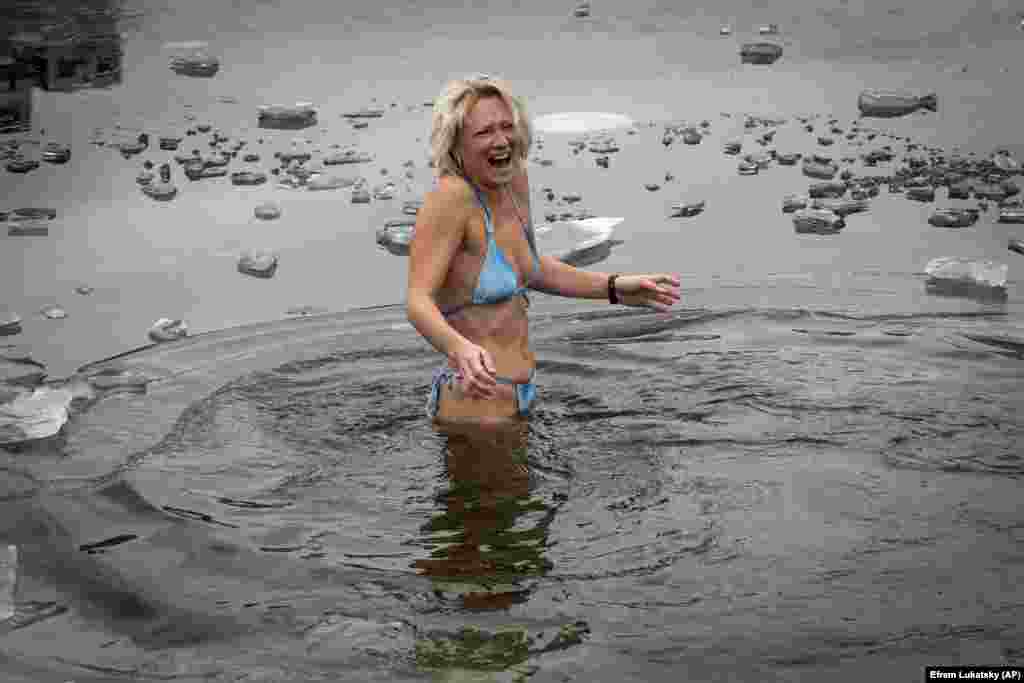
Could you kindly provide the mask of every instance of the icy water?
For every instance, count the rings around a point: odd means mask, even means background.
[[[1020,259],[1005,242],[1024,233],[986,211],[973,228],[942,231],[925,222],[933,206],[883,192],[837,236],[796,235],[779,199],[807,189],[799,168],[776,166],[743,178],[721,145],[738,136],[756,150],[743,114],[788,117],[773,142],[778,150],[856,155],[866,150],[842,139],[826,151],[790,117],[819,114],[849,126],[860,87],[907,87],[939,93],[939,112],[871,123],[901,155],[906,146],[885,133],[969,153],[1019,141],[1019,74],[1003,68],[1022,45],[1007,5],[887,7],[851,2],[816,11],[794,2],[772,14],[716,3],[713,12],[656,5],[593,9],[590,19],[572,19],[570,5],[341,9],[330,3],[206,3],[126,9],[113,28],[123,48],[122,81],[106,89],[31,93],[32,130],[3,138],[72,143],[70,163],[0,177],[4,207],[51,206],[60,212],[47,237],[0,237],[0,304],[26,318],[16,342],[79,390],[69,423],[55,440],[0,451],[0,670],[9,681],[211,680],[216,681],[660,681],[921,680],[925,664],[1021,664],[1024,546],[1019,499],[1024,365],[1016,348],[978,342],[978,335],[1021,336]],[[682,306],[667,316],[534,295],[530,330],[539,361],[540,406],[529,422],[498,430],[434,429],[422,405],[437,356],[407,325],[402,305],[406,261],[374,246],[374,230],[430,185],[425,156],[429,100],[450,75],[498,72],[522,87],[535,115],[560,111],[618,111],[641,122],[605,171],[568,149],[569,136],[546,135],[531,172],[537,221],[546,206],[539,188],[581,192],[587,210],[626,219],[601,270],[679,272],[684,286]],[[140,194],[134,181],[144,159],[170,160],[154,148],[131,160],[88,141],[98,134],[177,133],[202,122],[242,140],[269,165],[274,152],[353,145],[374,155],[375,162],[341,174],[397,179],[397,198],[353,206],[347,192],[232,187],[225,178],[190,183],[174,168],[180,196],[162,204]],[[936,256],[990,258],[1010,265],[1006,297],[936,296],[925,288],[923,265]],[[735,45],[769,21],[779,22],[787,55],[771,68],[737,65]],[[210,80],[177,76],[167,69],[171,42],[205,40],[223,66]],[[257,105],[315,101],[321,123],[299,132],[257,129]],[[275,278],[260,281],[235,272],[235,257],[246,246],[273,247],[282,257]],[[661,147],[661,121],[711,122],[702,145]],[[195,335],[144,349],[147,326],[164,316],[185,318]],[[367,128],[354,130],[340,115],[371,103],[387,110]],[[666,219],[671,202],[706,199],[699,217]],[[279,221],[256,221],[251,207],[269,199],[283,206]],[[35,312],[54,302],[68,310],[66,319],[46,320]],[[39,5],[16,12],[18,30],[31,30]],[[206,134],[185,138],[182,150],[207,144]],[[328,313],[286,317],[296,305]]]

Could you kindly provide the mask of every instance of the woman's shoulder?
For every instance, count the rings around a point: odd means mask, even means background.
[[[446,175],[435,179],[434,187],[424,194],[424,205],[417,214],[419,219],[440,221],[448,225],[454,219],[456,224],[462,225],[474,209],[475,196],[473,190],[465,180],[457,176],[450,176]]]
[[[454,175],[444,175],[435,179],[434,186],[428,194],[428,196],[446,203],[451,202],[459,203],[472,201],[475,195],[471,186],[464,178]]]

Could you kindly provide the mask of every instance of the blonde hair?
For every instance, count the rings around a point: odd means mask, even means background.
[[[514,162],[523,166],[528,155],[533,139],[532,125],[526,112],[525,101],[513,95],[507,82],[482,75],[449,81],[438,98],[434,102],[430,142],[432,163],[438,177],[448,175],[463,175],[462,163],[457,151],[467,115],[479,99],[487,97],[500,97],[509,107],[512,113],[516,139]]]

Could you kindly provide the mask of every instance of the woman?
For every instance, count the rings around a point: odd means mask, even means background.
[[[532,129],[522,100],[512,95],[506,83],[485,77],[450,82],[435,103],[431,137],[432,160],[438,180],[419,211],[410,250],[407,302],[408,320],[449,362],[435,373],[427,408],[428,415],[438,421],[493,421],[527,415],[536,394],[533,380],[536,361],[529,345],[526,290],[531,289],[566,297],[596,299],[665,311],[680,298],[678,278],[667,274],[625,275],[584,271],[537,253],[530,219],[529,186],[526,163],[532,142]]]

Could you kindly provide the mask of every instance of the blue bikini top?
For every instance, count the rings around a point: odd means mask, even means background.
[[[447,319],[470,304],[495,304],[519,295],[525,295],[528,287],[518,285],[518,277],[514,269],[495,240],[491,214],[482,192],[470,181],[478,202],[485,212],[485,228],[487,241],[485,255],[470,302],[452,307],[446,310],[442,309],[442,313]],[[523,222],[523,230],[533,256],[534,267],[527,281],[531,280],[539,268],[539,257],[526,220],[519,216]]]

